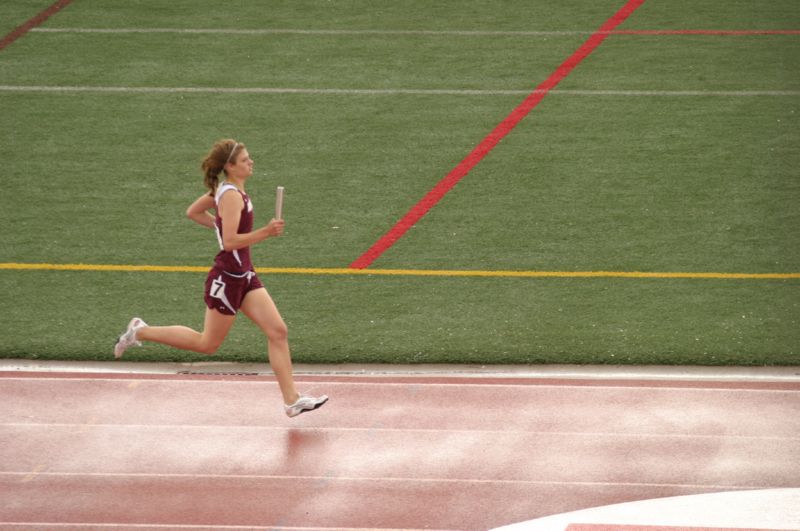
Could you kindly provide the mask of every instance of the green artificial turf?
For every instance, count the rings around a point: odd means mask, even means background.
[[[234,137],[246,143],[257,167],[248,185],[259,224],[269,221],[276,185],[286,186],[286,234],[252,248],[257,267],[346,268],[388,230],[625,2],[389,2],[269,2],[269,10],[255,2],[153,1],[73,2],[39,28],[289,30],[294,32],[219,33],[31,31],[0,52],[0,159],[3,163],[4,194],[0,195],[0,263],[209,266],[217,246],[213,233],[186,220],[184,209],[203,192],[199,161],[216,138]],[[799,273],[800,39],[797,35],[611,35],[578,66],[415,226],[373,263],[376,269],[420,270]],[[475,363],[800,364],[800,279],[535,278],[302,274],[262,275],[288,324],[295,360],[303,362]],[[154,324],[203,325],[202,273],[0,270],[0,287],[7,298],[0,315],[0,358],[110,359],[113,341],[134,314]],[[795,2],[645,2],[619,29],[724,30],[800,29]],[[265,361],[265,340],[243,317],[214,359]],[[31,0],[0,5],[0,33],[10,31],[51,4]],[[202,357],[155,345],[129,351],[131,360],[196,360]],[[219,92],[168,92],[175,88],[224,89]],[[297,93],[257,92],[274,88],[304,90]],[[49,92],[29,87],[74,87]]]

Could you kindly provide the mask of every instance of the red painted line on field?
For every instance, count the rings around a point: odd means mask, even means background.
[[[615,30],[608,33],[612,35],[641,35],[645,36],[662,35],[692,35],[715,36],[724,36],[728,35],[735,36],[762,35],[800,35],[800,30]]]
[[[611,31],[624,21],[642,4],[645,0],[629,0],[625,5],[589,37],[587,41],[562,64],[517,107],[487,136],[447,175],[441,180],[392,228],[348,267],[359,269],[367,268],[380,256],[396,242],[432,208],[515,127],[533,108],[579,64],[587,57],[609,36]]]
[[[50,6],[35,16],[13,30],[0,40],[0,51],[8,46],[27,33],[32,29],[40,25],[53,15],[71,3],[73,0],[58,0]]]

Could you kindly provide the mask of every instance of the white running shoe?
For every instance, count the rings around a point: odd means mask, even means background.
[[[317,409],[327,402],[328,398],[325,394],[317,398],[304,395],[300,395],[299,399],[293,404],[284,406],[287,417],[294,417],[304,412]]]
[[[141,342],[136,339],[136,332],[142,328],[148,326],[143,320],[135,316],[129,323],[126,332],[120,336],[114,348],[114,352],[115,358],[120,358],[127,349],[133,346],[141,346]]]

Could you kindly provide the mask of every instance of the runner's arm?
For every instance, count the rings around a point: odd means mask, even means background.
[[[209,210],[214,209],[215,205],[214,199],[210,194],[205,194],[200,197],[189,206],[186,212],[187,217],[193,221],[201,225],[209,228],[213,228],[215,224],[215,217],[210,214]]]
[[[224,193],[220,199],[219,212],[222,219],[222,243],[225,251],[230,251],[247,247],[271,237],[280,235],[283,231],[284,221],[272,219],[270,223],[251,232],[241,234],[237,232],[241,216],[241,212],[244,207],[244,201],[239,193]]]

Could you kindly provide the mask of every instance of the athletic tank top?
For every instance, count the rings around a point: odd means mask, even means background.
[[[217,207],[217,212],[215,218],[215,229],[220,248],[220,252],[215,256],[215,266],[226,272],[236,275],[241,275],[254,270],[250,255],[250,248],[246,247],[230,251],[224,251],[222,236],[222,220],[219,214],[219,203],[223,195],[230,191],[241,194],[244,204],[236,233],[247,233],[252,231],[254,218],[253,206],[247,194],[239,190],[232,184],[225,182],[218,187],[215,196],[215,203]]]

